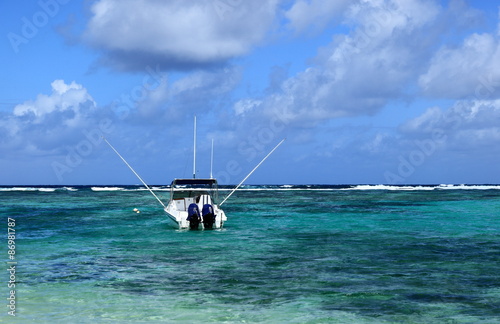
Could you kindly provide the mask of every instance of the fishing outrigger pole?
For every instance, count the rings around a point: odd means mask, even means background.
[[[152,190],[140,176],[130,165],[120,154],[107,140],[103,135],[102,138],[111,148],[121,159],[129,168],[143,184],[158,201],[165,209],[166,207],[165,205]]]
[[[219,205],[220,206],[222,206],[227,199],[239,188],[262,163],[286,140],[286,138],[285,138],[279,142],[260,162],[241,182],[231,191]]]

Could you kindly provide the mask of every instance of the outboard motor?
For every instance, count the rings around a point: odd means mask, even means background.
[[[207,229],[212,229],[215,221],[215,216],[213,208],[213,206],[209,204],[205,204],[202,209],[203,220],[204,228]]]
[[[200,212],[198,207],[197,204],[193,203],[188,206],[188,215],[187,220],[189,221],[190,225],[190,229],[194,230],[198,228],[201,221]]]

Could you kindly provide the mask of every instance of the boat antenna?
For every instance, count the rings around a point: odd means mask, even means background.
[[[139,175],[130,165],[120,154],[107,140],[103,135],[102,137],[103,139],[111,148],[122,160],[136,176],[150,192],[158,201],[165,209],[166,207],[165,205],[158,197],[145,182]]]
[[[243,180],[239,183],[233,191],[231,191],[229,195],[225,197],[225,199],[218,205],[221,206],[222,206],[227,199],[240,187],[255,170],[272,154],[286,139],[285,137],[284,139],[279,142],[260,162]]]
[[[213,179],[213,155],[214,143],[214,139],[212,138],[211,152],[211,156],[210,173],[210,179]]]
[[[193,179],[197,178],[196,177],[196,114],[194,117],[194,141],[193,158]]]

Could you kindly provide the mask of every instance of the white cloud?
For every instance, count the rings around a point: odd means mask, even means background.
[[[45,121],[47,115],[56,112],[58,113],[69,112],[63,122],[67,125],[74,125],[78,124],[84,111],[94,108],[96,105],[93,99],[82,86],[73,82],[67,84],[62,80],[56,80],[51,83],[52,91],[51,95],[40,94],[35,101],[29,101],[16,106],[13,111],[13,115],[17,117],[27,116],[31,116],[32,123],[39,124]]]
[[[213,71],[199,71],[190,73],[171,83],[163,82],[159,86],[148,92],[144,97],[134,103],[134,107],[129,107],[127,120],[132,124],[162,124],[180,121],[197,114],[208,114],[221,106],[226,105],[225,101],[227,97],[236,86],[241,78],[241,72],[239,68],[231,68],[217,69]]]
[[[234,108],[234,113],[238,116],[243,115],[247,112],[252,111],[254,108],[259,106],[262,102],[262,101],[254,99],[244,99],[235,103]]]
[[[431,139],[437,134],[443,139],[444,148],[466,150],[473,152],[480,148],[488,146],[494,149],[498,148],[500,143],[500,100],[471,100],[469,101],[457,101],[453,106],[446,110],[436,107],[430,108],[421,115],[401,125],[400,130],[403,135],[408,139],[420,139],[424,138]]]
[[[234,88],[234,84],[239,78],[239,72],[237,68],[232,69],[226,68],[227,69],[218,70],[214,72],[209,72],[201,71],[190,74],[174,83],[172,86],[172,95],[177,96],[186,93],[204,93],[208,92],[212,95],[215,96],[226,93]]]
[[[436,106],[427,109],[423,114],[408,121],[403,124],[401,128],[404,132],[411,133],[419,132],[428,133],[432,132],[432,130],[436,129],[441,122],[441,120],[444,116],[442,109]]]
[[[384,108],[387,103],[415,98],[419,91],[418,86],[419,77],[428,69],[430,60],[445,37],[466,25],[464,21],[478,16],[467,8],[455,16],[459,2],[452,2],[448,8],[443,8],[433,1],[375,1],[361,1],[350,7],[347,14],[347,20],[353,27],[351,33],[335,35],[332,42],[321,50],[310,67],[281,82],[279,87],[273,86],[273,92],[267,92],[260,96],[244,98],[236,102],[233,107],[235,114],[233,131],[241,138],[256,140],[258,144],[267,143],[267,139],[258,135],[269,133],[270,142],[286,135],[296,141],[303,130],[311,129],[328,120],[342,117],[371,116]],[[339,142],[339,134],[324,134],[307,138],[309,144],[326,143],[323,153],[346,156],[375,157],[379,163],[389,165],[393,158],[395,162],[402,153],[418,149],[414,141],[432,139],[433,130],[442,130],[447,140],[443,145],[435,144],[435,150],[449,150],[466,145],[474,151],[474,144],[493,148],[497,146],[499,129],[494,123],[499,124],[498,102],[492,103],[482,99],[474,102],[460,102],[447,111],[437,107],[431,108],[424,114],[402,125],[400,129],[366,131],[354,139],[350,137]],[[448,86],[453,86],[449,79]]]
[[[163,68],[184,69],[223,63],[232,58],[246,54],[263,40],[273,23],[276,15],[278,0],[241,1],[237,2],[220,0],[214,1],[165,1],[147,0],[139,2],[130,0],[100,0],[92,6],[93,15],[89,22],[84,36],[88,43],[104,52],[107,63],[126,70],[143,68],[147,65],[155,65],[159,63]]]
[[[285,17],[289,20],[289,24],[292,29],[299,33],[306,31],[312,28],[319,29],[323,28],[334,19],[341,17],[346,9],[356,1],[348,0],[331,1],[313,0],[308,1],[302,0],[298,0],[292,5],[290,9],[285,12]]]
[[[47,152],[60,149],[60,145],[69,141],[76,136],[81,136],[81,130],[92,124],[93,117],[99,114],[95,101],[83,86],[74,82],[68,84],[61,80],[56,80],[51,83],[52,91],[51,95],[39,94],[35,100],[25,102],[14,107],[12,114],[5,114],[0,117],[0,131],[2,135],[0,141],[0,148],[8,147],[23,151],[28,154]]]
[[[333,118],[374,114],[384,107],[389,100],[399,99],[407,94],[407,89],[423,69],[430,50],[435,42],[420,43],[415,40],[425,37],[438,18],[442,10],[432,2],[411,0],[386,2],[374,0],[357,2],[350,7],[347,16],[350,23],[354,25],[353,31],[347,35],[337,35],[329,46],[321,50],[313,66],[284,81],[280,90],[263,98],[260,109],[254,108],[255,113],[268,118],[285,113],[289,118],[289,122],[299,126],[309,127],[325,120]],[[306,3],[298,2],[297,6],[306,6]],[[316,5],[311,2],[309,6]]]
[[[419,78],[419,84],[425,94],[430,96],[459,99],[472,96],[478,99],[497,98],[500,96],[500,39],[498,35],[488,34],[474,34],[464,40],[461,46],[457,48],[451,47],[444,47],[438,51],[432,60],[427,72]]]
[[[418,94],[418,78],[425,72],[436,49],[446,35],[462,29],[479,18],[478,12],[468,7],[459,0],[451,1],[447,7],[442,7],[435,1],[399,0],[389,1],[375,0],[353,1],[345,8],[343,22],[351,27],[349,33],[333,35],[333,41],[321,50],[310,67],[281,82],[279,87],[273,86],[273,92],[257,98],[244,98],[234,104],[234,111],[239,113],[236,117],[245,117],[235,124],[239,132],[251,132],[258,123],[267,124],[269,120],[283,119],[290,128],[310,128],[328,120],[337,118],[375,115],[389,103],[402,100],[410,100]],[[285,15],[296,30],[302,30],[316,18],[321,22],[317,1],[297,1]],[[373,151],[382,149],[384,143],[393,139],[386,135],[378,137],[371,147]],[[333,5],[324,9],[325,15],[332,15]],[[447,80],[447,86],[451,87],[454,83]],[[304,9],[301,15],[298,8]]]

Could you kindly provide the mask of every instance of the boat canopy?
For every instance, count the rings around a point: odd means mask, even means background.
[[[173,179],[171,186],[171,199],[192,198],[199,197],[203,195],[210,195],[215,203],[218,199],[217,183],[216,179]]]
[[[217,184],[217,180],[215,179],[174,179],[172,182],[172,187],[178,185],[197,186],[197,185],[208,186],[212,186]]]

